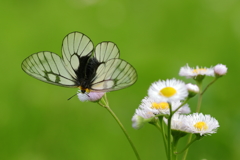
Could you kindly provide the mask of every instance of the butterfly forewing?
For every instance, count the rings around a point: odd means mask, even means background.
[[[76,79],[73,78],[65,67],[61,59],[57,54],[49,52],[39,52],[32,55],[25,59],[22,63],[22,69],[28,74],[42,81],[52,84],[68,87],[76,87],[77,85]]]
[[[111,59],[115,58],[119,58],[119,50],[117,46],[112,42],[103,42],[99,43],[96,47],[94,56],[98,61],[98,62],[102,63],[100,62],[105,62]]]
[[[137,76],[136,71],[130,64],[123,60],[119,59],[112,59],[104,63],[102,63],[98,68],[96,72],[96,76],[93,81],[91,89],[93,90],[112,91],[121,89],[129,86],[133,84],[137,80]]]
[[[93,44],[91,40],[85,35],[81,33],[77,32],[73,32],[69,34],[64,38],[62,48],[63,60],[64,62],[66,67],[69,71],[72,76],[76,76],[75,72],[79,69],[80,63],[80,59],[83,57],[88,57],[92,56],[93,48]]]

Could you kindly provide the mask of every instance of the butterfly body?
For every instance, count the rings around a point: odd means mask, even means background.
[[[77,77],[77,82],[79,82],[79,84],[78,89],[79,87],[82,93],[89,92],[91,88],[91,85],[94,79],[93,79],[96,75],[96,70],[100,64],[96,59],[96,58],[93,57],[88,59],[87,63],[83,63],[85,59],[82,60],[82,63],[80,62],[81,65],[79,67],[76,73]]]
[[[136,71],[130,64],[123,60],[119,58],[119,51],[116,45],[112,42],[102,42],[97,45],[95,49],[94,49],[92,41],[85,35],[79,32],[72,32],[65,37],[63,41],[62,48],[62,57],[54,53],[46,51],[36,53],[31,55],[25,59],[22,63],[22,69],[28,74],[33,77],[45,82],[56,85],[66,87],[78,87],[82,93],[89,93],[90,91],[101,92],[105,92],[117,90],[127,87],[133,84],[137,79],[137,75]]]

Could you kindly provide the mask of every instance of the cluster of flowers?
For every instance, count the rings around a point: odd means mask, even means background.
[[[161,116],[167,125],[168,123],[168,119],[172,113],[171,120],[171,130],[180,131],[180,132],[197,134],[201,136],[205,135],[209,135],[216,132],[216,131],[219,126],[219,124],[217,120],[209,115],[205,115],[201,113],[196,113],[190,114],[190,108],[186,102],[191,98],[200,92],[199,90],[199,86],[191,83],[187,84],[180,80],[174,79],[170,79],[166,80],[160,80],[153,83],[148,90],[148,96],[143,99],[138,109],[136,109],[135,113],[132,119],[132,128],[139,129],[147,123],[156,123]],[[181,68],[179,74],[180,76],[184,76],[188,78],[192,78],[198,82],[202,80],[206,76],[213,76],[216,78],[220,77],[226,74],[227,70],[226,65],[219,64],[215,66],[210,68],[201,68],[197,67],[195,68],[191,68],[187,65]]]

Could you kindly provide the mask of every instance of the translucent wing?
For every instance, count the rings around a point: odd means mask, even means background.
[[[91,58],[93,51],[93,44],[91,40],[87,36],[82,33],[78,32],[72,32],[65,37],[63,41],[62,48],[63,60],[66,67],[71,75],[75,78],[77,78],[75,73],[79,68],[81,61],[82,63],[81,58],[85,59],[84,62],[85,63],[90,56]],[[84,65],[86,64],[82,64],[82,66]]]
[[[119,50],[117,46],[112,42],[103,42],[99,43],[96,47],[94,56],[98,61],[98,62],[102,63],[100,62],[105,62],[111,59],[115,58],[119,58]]]
[[[51,52],[40,52],[33,54],[25,59],[22,63],[22,69],[28,74],[40,80],[51,84],[68,87],[77,87],[78,85],[76,80],[68,71],[65,67],[63,62],[61,58],[56,54]]]
[[[135,68],[125,61],[120,59],[111,59],[105,63],[100,64],[96,72],[96,76],[92,79],[94,80],[92,83],[91,89],[93,90],[100,91],[112,91],[121,89],[129,86],[136,82],[137,78],[137,74]]]

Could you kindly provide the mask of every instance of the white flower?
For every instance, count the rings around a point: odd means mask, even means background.
[[[156,102],[152,99],[148,97],[145,97],[142,101],[142,102],[139,107],[139,109],[143,110],[145,114],[146,113],[150,113],[156,115],[163,115],[170,114],[170,108],[169,103],[171,104],[172,110],[173,111],[175,111],[181,104],[181,102],[179,101],[174,101],[167,103],[169,102]],[[179,109],[178,109],[177,113],[181,113],[186,114],[190,113],[190,109],[187,104],[185,104]],[[143,116],[141,117],[148,118],[150,117]],[[138,111],[137,109],[136,111]]]
[[[215,66],[214,69],[214,73],[218,76],[222,76],[226,74],[228,69],[226,66],[227,65],[219,64]]]
[[[142,102],[139,107],[140,108],[143,110],[148,111],[156,115],[160,115],[169,114],[169,104],[166,102],[159,102],[159,103],[148,97],[145,97],[142,101]]]
[[[176,130],[177,130],[181,131],[186,132],[186,128],[187,128],[185,124],[185,120],[186,116],[187,115],[175,114],[172,116],[171,123],[171,129]],[[168,119],[164,118],[165,123],[168,124]]]
[[[194,84],[189,83],[187,84],[186,85],[186,86],[188,90],[189,91],[197,93],[199,92],[199,87],[198,86]]]
[[[189,95],[187,96],[191,97],[195,96],[198,92],[199,94],[199,87],[196,85],[189,83],[187,85],[186,83],[187,90],[188,88]]]
[[[203,75],[210,76],[214,76],[214,72],[213,68],[208,68],[204,67],[202,68],[201,66],[201,68],[197,66],[196,68],[191,68],[187,65],[189,64],[185,65],[187,66],[181,67],[179,74],[181,76],[185,76],[187,78],[192,78],[196,77],[200,75],[205,76]]]
[[[105,93],[106,92],[94,92],[92,91],[88,93],[87,92],[83,93],[80,91],[79,90],[78,94],[77,94],[80,101],[96,101],[100,100]]]
[[[200,136],[205,135],[212,135],[210,134],[216,133],[217,128],[219,127],[219,124],[217,120],[209,115],[204,115],[201,113],[194,113],[190,115],[187,115],[185,123],[187,124],[185,124],[187,127],[187,132],[195,134],[200,134]]]
[[[152,112],[151,112],[142,108],[137,108],[139,109],[136,109],[134,116],[132,118],[132,127],[135,129],[139,129],[143,127],[145,123],[152,121],[153,118],[154,120],[155,116]]]
[[[160,80],[156,82],[152,83],[148,91],[148,94],[150,98],[157,102],[165,102],[176,101],[185,99],[188,95],[188,92],[185,83],[182,81],[174,79],[167,79],[166,81]]]
[[[135,114],[142,117],[142,118],[147,119],[151,118],[155,116],[156,115],[152,114],[154,113],[145,108],[138,108],[137,110],[136,108]]]
[[[134,116],[132,118],[132,127],[135,129],[139,129],[143,127],[145,123],[144,122],[144,118],[136,114],[134,114]]]

